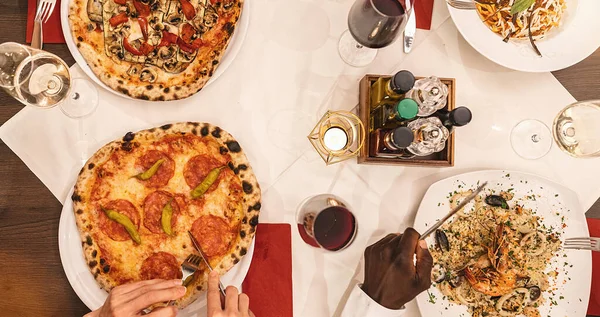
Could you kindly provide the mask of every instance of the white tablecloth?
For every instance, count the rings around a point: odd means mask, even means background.
[[[546,157],[536,161],[523,160],[512,151],[509,140],[510,130],[519,120],[536,117],[550,125],[555,114],[574,99],[550,73],[538,74],[520,73],[498,66],[480,55],[465,42],[454,26],[442,1],[436,0],[431,31],[418,30],[413,53],[403,55],[400,42],[381,50],[374,64],[362,69],[346,66],[337,55],[337,39],[346,28],[346,17],[352,0],[252,0],[250,25],[247,38],[236,60],[218,80],[187,100],[156,104],[131,101],[100,90],[100,106],[92,116],[79,121],[67,118],[59,109],[45,110],[25,108],[0,128],[0,137],[27,165],[60,201],[64,201],[82,163],[81,149],[73,145],[80,139],[89,140],[91,153],[106,142],[122,137],[125,133],[177,121],[204,121],[214,123],[232,133],[244,148],[262,186],[264,197],[261,222],[293,222],[297,205],[307,196],[327,192],[339,195],[349,202],[358,219],[360,233],[351,247],[339,253],[326,253],[303,244],[295,228],[293,232],[293,252],[294,316],[330,316],[339,314],[353,284],[362,277],[360,258],[365,247],[387,233],[400,231],[411,224],[422,195],[433,182],[460,173],[483,169],[509,169],[530,172],[558,181],[578,193],[582,206],[587,210],[600,195],[600,159],[578,160],[568,156],[555,147]],[[358,99],[358,81],[367,73],[387,74],[405,68],[421,76],[433,75],[457,78],[457,104],[471,107],[474,117],[472,124],[457,129],[456,164],[454,168],[434,168],[356,165],[355,159],[327,168],[312,148],[305,137],[326,109],[354,109]],[[410,303],[406,316],[419,316],[416,304]],[[75,65],[72,69],[74,74],[84,76]]]

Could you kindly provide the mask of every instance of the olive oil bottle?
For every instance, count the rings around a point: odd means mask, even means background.
[[[394,104],[404,97],[404,94],[411,90],[413,87],[415,82],[415,78],[413,74],[406,70],[401,70],[391,77],[387,78],[380,77],[371,87],[371,99],[370,101],[371,109],[374,109],[382,103]]]

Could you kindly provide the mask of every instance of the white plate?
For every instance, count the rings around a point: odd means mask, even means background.
[[[63,206],[59,226],[59,249],[61,261],[66,275],[72,287],[81,300],[89,309],[94,310],[100,307],[104,302],[107,296],[106,292],[100,288],[90,271],[84,259],[80,236],[75,221],[71,196],[74,190],[71,190]],[[246,255],[228,272],[221,277],[221,279],[224,285],[233,285],[240,289],[243,282],[249,269],[253,255],[254,247],[254,240],[253,240]],[[187,307],[179,312],[178,316],[182,317],[189,316],[206,316],[206,297],[202,295],[198,299]]]
[[[534,209],[543,218],[542,222],[546,225],[561,226],[561,216],[567,225],[561,238],[589,236],[585,215],[579,204],[577,196],[574,192],[560,185],[546,179],[533,175],[519,172],[495,170],[497,171],[482,171],[464,174],[442,180],[432,185],[426,193],[419,207],[415,221],[415,227],[418,231],[422,232],[442,217],[449,211],[448,200],[448,194],[458,189],[458,185],[462,184],[463,188],[475,188],[478,182],[489,181],[488,189],[496,190],[514,188],[515,199],[531,194],[542,195],[535,201],[526,201],[525,207]],[[541,316],[585,316],[591,289],[591,275],[592,271],[590,251],[581,251],[570,250],[564,251],[568,257],[554,257],[551,263],[551,269],[557,268],[559,273],[557,280],[557,289],[552,297],[558,302],[558,306],[552,306],[550,311],[548,293],[544,294],[546,302],[540,309]],[[466,306],[449,303],[435,286],[428,290],[435,298],[435,303],[431,303],[427,292],[421,293],[417,298],[418,305],[422,316],[432,317],[439,316],[469,316]],[[434,245],[433,239],[431,235],[427,240],[430,245]],[[566,260],[572,267],[564,266]],[[563,274],[566,268],[568,275]],[[561,282],[567,280],[565,284]]]
[[[207,86],[216,80],[222,74],[226,71],[239,52],[246,37],[250,19],[250,0],[246,0],[243,4],[242,12],[233,35],[220,63],[213,75],[208,81],[205,86]],[[135,99],[123,94],[112,89],[102,82],[93,72],[77,48],[75,41],[71,34],[68,16],[69,6],[73,0],[65,0],[61,2],[61,22],[63,34],[67,45],[72,55],[77,63],[82,69],[92,80],[105,89],[115,94],[126,98]]]
[[[569,67],[583,60],[600,47],[600,21],[598,14],[600,10],[600,0],[566,0],[567,8],[561,27],[550,32],[546,38],[535,42],[544,57],[538,57],[528,41],[516,41],[512,40],[507,43],[503,42],[501,37],[489,29],[481,20],[476,10],[459,10],[448,6],[450,14],[459,31],[470,45],[487,58],[498,64],[515,70],[531,72],[544,72],[553,71]]]

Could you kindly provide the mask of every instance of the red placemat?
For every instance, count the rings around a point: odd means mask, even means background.
[[[250,267],[241,289],[250,297],[250,308],[257,317],[293,317],[292,263],[291,246],[291,226],[287,224],[258,224],[255,239],[254,253]]]
[[[435,0],[416,0],[414,5],[414,9],[416,16],[416,24],[419,29],[429,30],[431,26],[434,1]]]
[[[592,252],[592,282],[590,298],[588,309],[588,315],[600,316],[600,252]],[[600,219],[596,219],[588,218],[587,221],[590,234],[591,237],[600,237]]]
[[[52,14],[48,20],[43,26],[43,43],[66,43],[62,32],[60,14],[61,0],[57,0]],[[26,42],[31,43],[32,36],[33,30],[33,20],[34,20],[37,8],[37,0],[28,0],[27,30],[26,35]]]

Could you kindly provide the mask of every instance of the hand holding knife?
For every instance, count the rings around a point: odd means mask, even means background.
[[[193,244],[195,248],[199,253],[206,264],[210,272],[212,272],[213,268],[210,263],[209,264],[208,258],[202,249],[200,245],[193,236],[189,230],[188,233]],[[219,280],[219,290],[222,296],[223,303],[226,295],[225,293],[225,289],[222,283]]]

